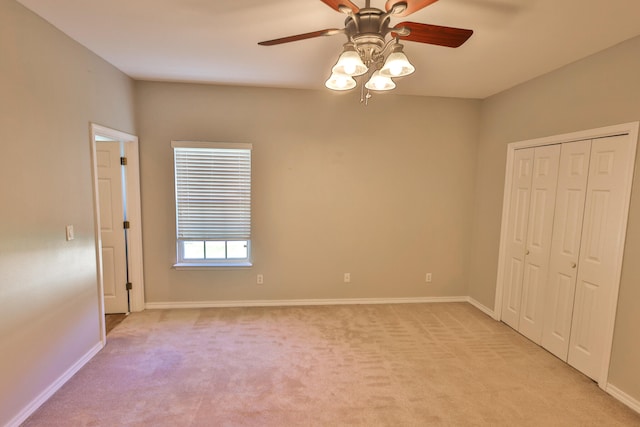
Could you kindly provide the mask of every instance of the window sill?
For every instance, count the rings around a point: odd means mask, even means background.
[[[235,269],[248,268],[252,267],[252,262],[246,262],[228,263],[221,263],[217,264],[209,263],[177,263],[172,266],[176,270],[198,270],[221,269],[226,269],[224,268]]]

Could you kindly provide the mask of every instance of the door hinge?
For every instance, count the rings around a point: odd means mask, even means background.
[[[127,165],[127,158],[125,157],[121,157],[120,160],[122,166]]]
[[[131,282],[127,282],[126,285],[126,290],[132,290],[132,284]]]
[[[129,229],[130,227],[130,222],[128,221],[124,221],[123,224],[123,228],[125,229]]]

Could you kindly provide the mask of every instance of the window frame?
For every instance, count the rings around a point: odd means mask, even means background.
[[[253,263],[252,259],[251,240],[251,227],[252,211],[251,207],[252,189],[252,144],[246,143],[211,142],[195,141],[171,141],[171,145],[173,153],[175,220],[176,256],[176,261],[173,267],[177,269],[202,268],[241,267],[251,267]],[[249,227],[248,235],[243,238],[212,238],[208,236],[192,237],[179,237],[180,224],[178,193],[179,195],[178,184],[177,158],[175,153],[181,148],[189,149],[244,150],[248,150],[249,165],[248,169],[249,175],[249,211],[248,215]],[[246,241],[247,258],[214,258],[210,259],[202,258],[185,258],[184,243],[191,241],[202,241],[206,252],[206,241],[225,241],[225,253],[227,242]]]

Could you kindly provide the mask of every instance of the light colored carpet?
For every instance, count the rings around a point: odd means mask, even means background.
[[[503,324],[494,321],[467,303],[388,305],[162,310],[133,313],[111,332],[107,346],[26,422],[25,426],[453,426],[489,425],[494,426],[591,426],[640,425],[640,416],[602,391],[592,381]]]

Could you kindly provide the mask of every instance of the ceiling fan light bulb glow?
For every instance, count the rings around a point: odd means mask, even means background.
[[[350,90],[356,86],[356,81],[350,76],[333,72],[330,77],[325,83],[326,87],[332,90],[341,91]]]
[[[354,75],[352,74],[356,72],[356,64],[352,63],[346,63],[344,66],[345,74],[350,75]]]
[[[376,71],[365,85],[366,88],[370,90],[381,91],[393,90],[396,86],[392,79],[389,77],[382,75],[380,71]]]
[[[408,60],[406,56],[403,52],[399,51],[400,52],[394,52],[390,54],[380,72],[383,76],[390,77],[399,77],[406,76],[414,72],[415,68]]]
[[[346,47],[345,50],[340,56],[335,66],[333,67],[332,72],[344,74],[350,76],[358,76],[364,74],[367,70],[367,68],[360,57],[360,56],[352,47],[350,51]]]

